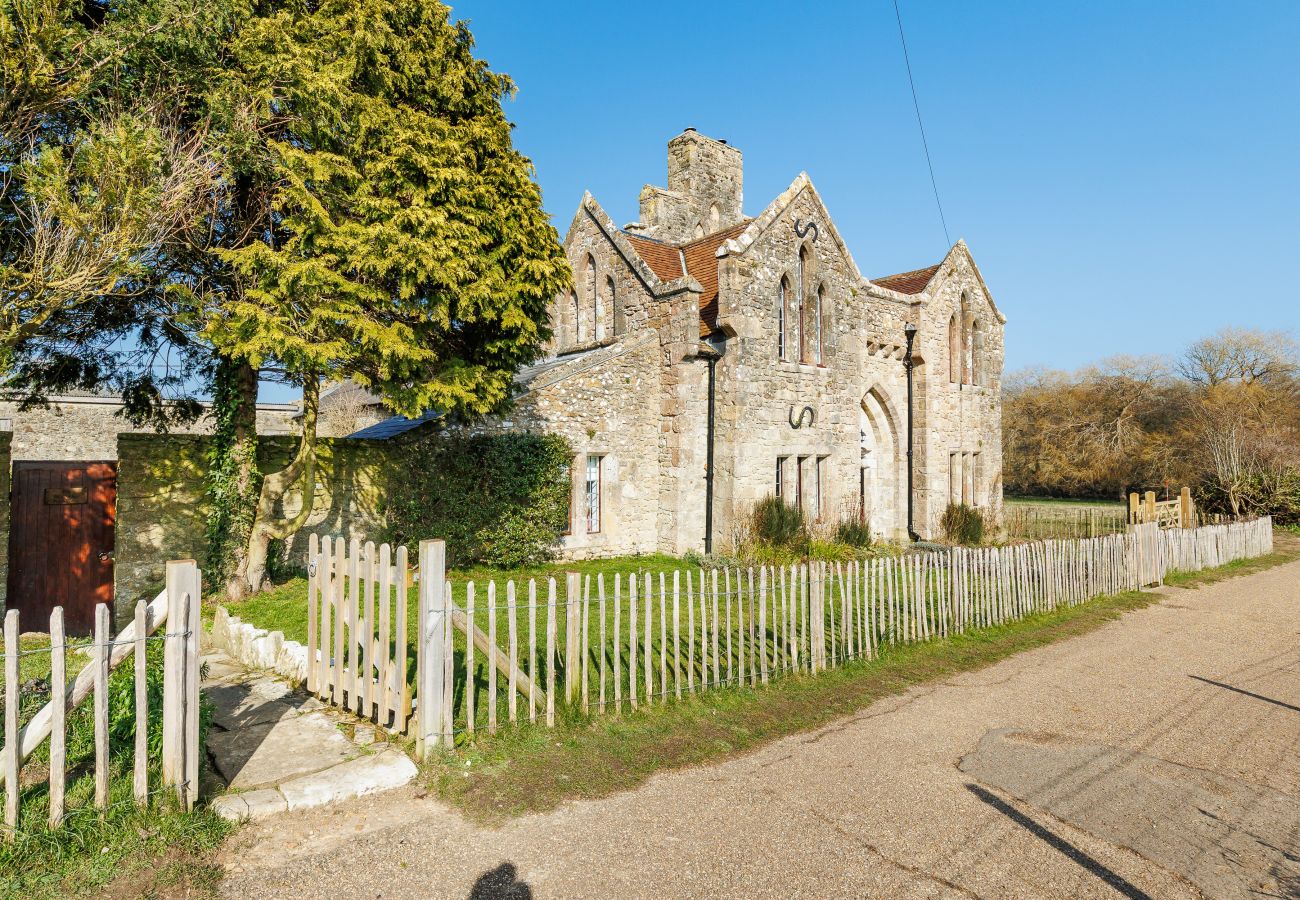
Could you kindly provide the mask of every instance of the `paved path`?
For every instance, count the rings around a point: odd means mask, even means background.
[[[401,752],[385,743],[375,743],[373,727],[353,724],[354,720],[290,686],[286,680],[272,674],[245,668],[222,651],[214,651],[202,658],[208,670],[202,691],[214,708],[212,725],[206,741],[214,777],[203,784],[204,797],[217,795],[211,805],[221,815],[234,820],[264,818],[406,785],[418,774],[415,765]]]
[[[1168,590],[1163,601],[1088,635],[1016,656],[988,669],[913,690],[818,731],[782,740],[740,759],[661,776],[639,790],[513,821],[499,830],[480,830],[412,789],[250,825],[229,851],[223,892],[232,897],[443,897],[670,896],[1093,897],[1300,896],[1300,562],[1192,591]]]

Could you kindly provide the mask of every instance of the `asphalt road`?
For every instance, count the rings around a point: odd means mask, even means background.
[[[1162,601],[1090,634],[1023,654],[986,669],[912,691],[817,731],[782,740],[740,759],[661,776],[636,791],[516,820],[497,830],[481,830],[413,789],[247,827],[228,848],[223,892],[230,897],[833,897],[1199,897],[1300,897],[1300,562],[1195,590],[1166,590]]]

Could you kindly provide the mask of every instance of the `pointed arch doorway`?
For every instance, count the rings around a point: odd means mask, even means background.
[[[863,395],[860,405],[859,426],[860,461],[859,466],[859,514],[874,536],[893,538],[902,527],[901,511],[905,508],[905,481],[902,477],[902,450],[896,416],[891,402],[878,386],[874,386]]]

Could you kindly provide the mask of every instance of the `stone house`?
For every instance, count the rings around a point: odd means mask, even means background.
[[[950,501],[996,510],[1001,502],[1001,386],[1004,321],[965,243],[960,241],[936,265],[874,279],[863,276],[808,175],[801,174],[754,218],[743,211],[741,151],[688,129],[668,142],[668,187],[645,186],[640,195],[640,221],[618,228],[591,194],[584,195],[564,240],[576,287],[550,306],[553,335],[545,361],[520,373],[514,410],[480,428],[545,430],[564,434],[575,448],[571,524],[563,540],[563,555],[577,557],[726,548],[736,539],[753,503],[770,494],[782,496],[828,527],[847,517],[866,521],[875,535],[898,539],[907,533],[907,385],[904,365],[906,325],[915,326],[913,421],[913,516],[917,532],[930,537]],[[421,420],[389,419],[357,433],[356,437],[387,438],[425,425]]]

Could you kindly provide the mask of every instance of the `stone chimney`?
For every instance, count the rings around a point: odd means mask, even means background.
[[[691,127],[668,142],[668,188],[646,185],[640,195],[640,222],[628,226],[629,230],[669,243],[684,243],[739,223],[743,218],[742,204],[743,160],[741,150],[700,134]]]

